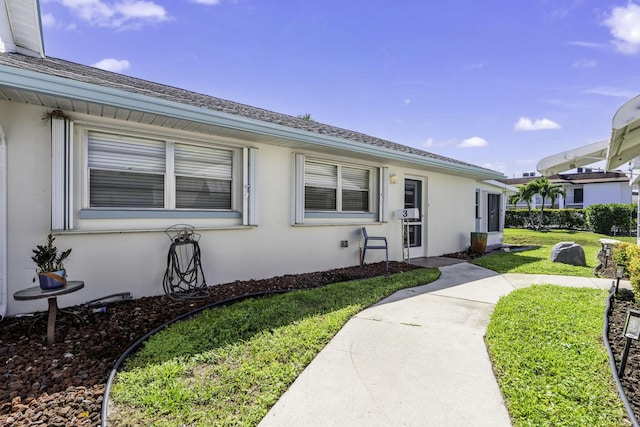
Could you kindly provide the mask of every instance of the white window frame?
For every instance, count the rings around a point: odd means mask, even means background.
[[[147,133],[133,131],[127,132],[81,123],[75,136],[82,139],[79,150],[81,160],[77,165],[80,176],[74,185],[78,186],[74,192],[79,200],[74,210],[78,213],[75,221],[76,227],[80,230],[103,229],[115,229],[160,228],[178,222],[186,222],[203,227],[214,227],[253,226],[258,225],[259,219],[257,202],[258,198],[257,172],[258,158],[258,149],[220,141],[194,140],[183,138],[169,138]],[[170,179],[165,179],[165,208],[105,208],[89,207],[89,191],[88,143],[90,131],[116,136],[121,135],[126,137],[164,141],[169,157],[165,158],[165,168],[172,169],[173,157],[170,155],[176,143],[231,151],[232,155],[231,192],[231,209],[203,209],[175,208],[175,175]],[[72,198],[66,204],[69,211],[74,212]],[[65,229],[74,228],[72,224]]]
[[[227,211],[238,210],[238,203],[236,195],[238,174],[237,171],[237,162],[238,150],[229,149],[179,141],[172,139],[148,138],[144,137],[125,135],[127,136],[104,132],[96,132],[88,131],[85,142],[87,145],[87,161],[85,165],[87,177],[87,184],[85,189],[84,208],[87,209],[145,210],[149,209],[158,210],[192,210],[215,211]],[[164,197],[163,207],[148,207],[132,208],[115,206],[111,207],[102,207],[90,206],[90,190],[91,186],[89,172],[90,172],[88,155],[89,147],[90,134],[99,135],[102,139],[117,142],[127,142],[127,140],[145,142],[145,140],[157,146],[164,145],[164,170],[158,170],[155,175],[160,174],[164,176]],[[208,148],[226,151],[230,155],[231,169],[228,177],[231,182],[230,191],[231,202],[229,208],[213,209],[180,208],[176,207],[177,199],[176,188],[177,176],[184,176],[177,171],[175,159],[176,145]]]
[[[311,224],[315,222],[325,222],[329,220],[352,220],[356,219],[360,222],[387,222],[387,205],[386,194],[388,194],[388,168],[369,165],[357,164],[335,159],[312,156],[308,157],[298,152],[294,156],[294,172],[293,185],[294,191],[292,220],[293,224]],[[336,210],[305,210],[305,163],[310,162],[329,165],[337,167],[338,181],[336,191]],[[368,205],[368,211],[342,211],[342,200],[341,171],[343,167],[367,170],[369,174]]]

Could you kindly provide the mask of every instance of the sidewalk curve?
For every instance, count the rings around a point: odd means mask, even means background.
[[[501,274],[464,262],[441,267],[441,277],[433,283],[400,291],[357,314],[347,323],[302,373],[262,420],[259,427],[400,426],[512,426],[495,378],[483,339],[494,306],[499,298],[518,288],[541,283],[609,289],[612,280],[565,276]]]

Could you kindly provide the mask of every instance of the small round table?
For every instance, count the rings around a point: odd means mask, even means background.
[[[83,281],[68,281],[65,286],[57,289],[49,290],[44,290],[38,286],[28,288],[15,292],[13,296],[15,300],[30,300],[48,298],[48,305],[47,338],[49,345],[55,343],[55,328],[56,316],[58,312],[69,314],[76,316],[82,325],[84,322],[80,316],[72,312],[59,309],[57,303],[57,297],[61,295],[72,293],[81,289],[85,286]],[[38,320],[37,318],[34,323]]]

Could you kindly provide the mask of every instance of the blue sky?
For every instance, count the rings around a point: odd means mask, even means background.
[[[445,1],[399,0],[144,0],[40,0],[46,55],[56,57],[291,115],[310,114],[316,121],[357,131],[500,171],[511,177],[533,170],[542,157],[610,137],[612,116],[624,102],[640,93],[640,2],[593,0],[451,0]]]

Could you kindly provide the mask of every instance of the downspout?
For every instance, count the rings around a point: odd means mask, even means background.
[[[8,186],[7,181],[7,148],[4,130],[0,124],[0,321],[6,316],[8,304],[8,274],[7,269],[8,261],[7,246],[8,235],[7,218],[8,214],[7,195]]]

